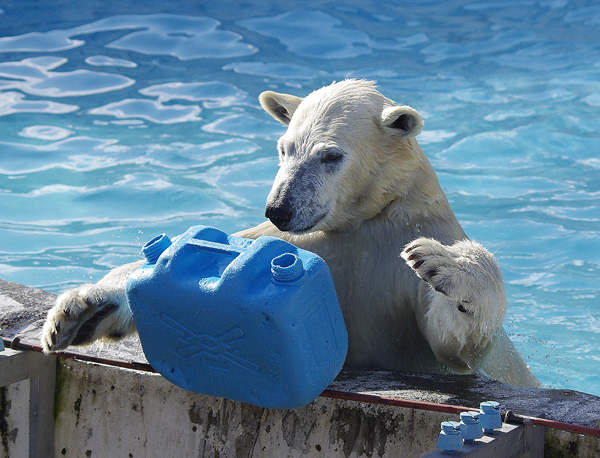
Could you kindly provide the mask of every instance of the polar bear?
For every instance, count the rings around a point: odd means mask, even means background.
[[[330,268],[349,336],[346,366],[427,373],[481,373],[505,383],[522,386],[540,385],[510,341],[502,326],[507,304],[501,272],[492,254],[481,245],[468,239],[452,211],[435,173],[415,138],[423,126],[422,116],[411,107],[396,104],[381,94],[373,82],[351,79],[331,84],[313,92],[305,98],[268,91],[259,96],[260,105],[274,118],[287,126],[287,132],[278,140],[279,169],[266,202],[266,222],[234,235],[251,239],[265,234],[281,238],[321,256]],[[47,353],[102,338],[117,339],[134,331],[134,324],[125,295],[128,275],[139,266],[139,262],[114,269],[96,284],[87,284],[63,293],[49,312],[43,329],[42,344]]]

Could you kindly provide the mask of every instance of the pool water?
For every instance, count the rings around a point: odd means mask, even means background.
[[[600,394],[600,7],[592,2],[554,0],[500,2],[432,1],[358,1],[336,2],[260,1],[170,2],[121,0],[99,2],[11,0],[1,3],[0,28],[0,277],[55,292],[102,277],[109,269],[138,258],[140,246],[159,232],[175,236],[195,224],[213,225],[230,233],[262,222],[266,197],[277,169],[275,141],[285,130],[258,107],[257,94],[268,89],[302,96],[333,81],[349,77],[374,79],[387,97],[418,109],[426,121],[419,139],[468,235],[495,252],[503,271],[510,303],[505,328],[544,385]]]

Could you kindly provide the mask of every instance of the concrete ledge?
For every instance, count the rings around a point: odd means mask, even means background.
[[[498,430],[492,435],[485,435],[479,440],[472,444],[464,444],[463,450],[457,451],[452,455],[456,458],[488,458],[492,457],[513,458],[534,458],[543,457],[544,451],[544,433],[543,428],[530,427],[521,425],[503,424],[502,429]],[[426,455],[422,458],[444,458],[449,456],[442,450],[439,449]]]
[[[456,415],[322,398],[303,408],[291,410],[270,410],[187,392],[172,385],[160,377],[149,373],[69,360],[60,358],[57,377],[55,456],[96,456],[102,453],[112,456],[273,456],[281,457],[320,456],[344,457],[381,456],[419,457],[434,451],[441,421],[455,419]],[[385,372],[343,371],[330,388],[337,390],[440,403],[476,407],[482,400],[497,400],[503,410],[540,413],[548,419],[598,428],[600,417],[600,398],[568,390],[530,389],[516,388],[475,376],[439,376]],[[37,341],[45,313],[56,297],[47,292],[0,280],[0,323],[4,335],[33,342]],[[546,430],[546,457],[600,457],[600,438]],[[131,338],[114,345],[96,345],[79,349],[90,354],[145,362],[138,339]]]

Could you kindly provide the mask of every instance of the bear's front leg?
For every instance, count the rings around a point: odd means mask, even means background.
[[[126,284],[130,274],[143,263],[139,261],[116,268],[111,271],[96,284],[86,284],[65,292],[58,297],[55,305],[49,312],[42,331],[41,343],[45,353],[62,350],[71,345],[84,345],[102,338],[119,339],[131,333],[134,329],[133,318],[128,303],[126,293]]]
[[[425,296],[420,312],[422,316],[419,323],[427,329],[422,329],[435,353],[441,359],[461,360],[469,364],[467,355],[479,352],[499,329],[506,313],[506,295],[500,269],[492,254],[480,244],[467,240],[457,242],[452,245],[444,245],[434,239],[426,238],[419,238],[405,246],[401,256],[412,270],[433,288]]]

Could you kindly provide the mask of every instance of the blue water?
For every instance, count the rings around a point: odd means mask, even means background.
[[[506,326],[515,343],[544,385],[600,393],[600,7],[591,2],[558,0],[471,2],[459,1],[371,1],[325,2],[271,1],[159,2],[109,1],[97,2],[12,0],[0,4],[0,277],[57,292],[84,282],[97,280],[113,267],[138,258],[139,246],[158,233],[178,234],[195,224],[213,225],[230,232],[261,223],[267,193],[277,169],[275,141],[284,129],[258,107],[257,94],[268,89],[301,95],[345,76],[375,79],[386,96],[419,109],[426,123],[419,140],[436,170],[455,211],[469,235],[496,253],[505,277],[510,302]]]

